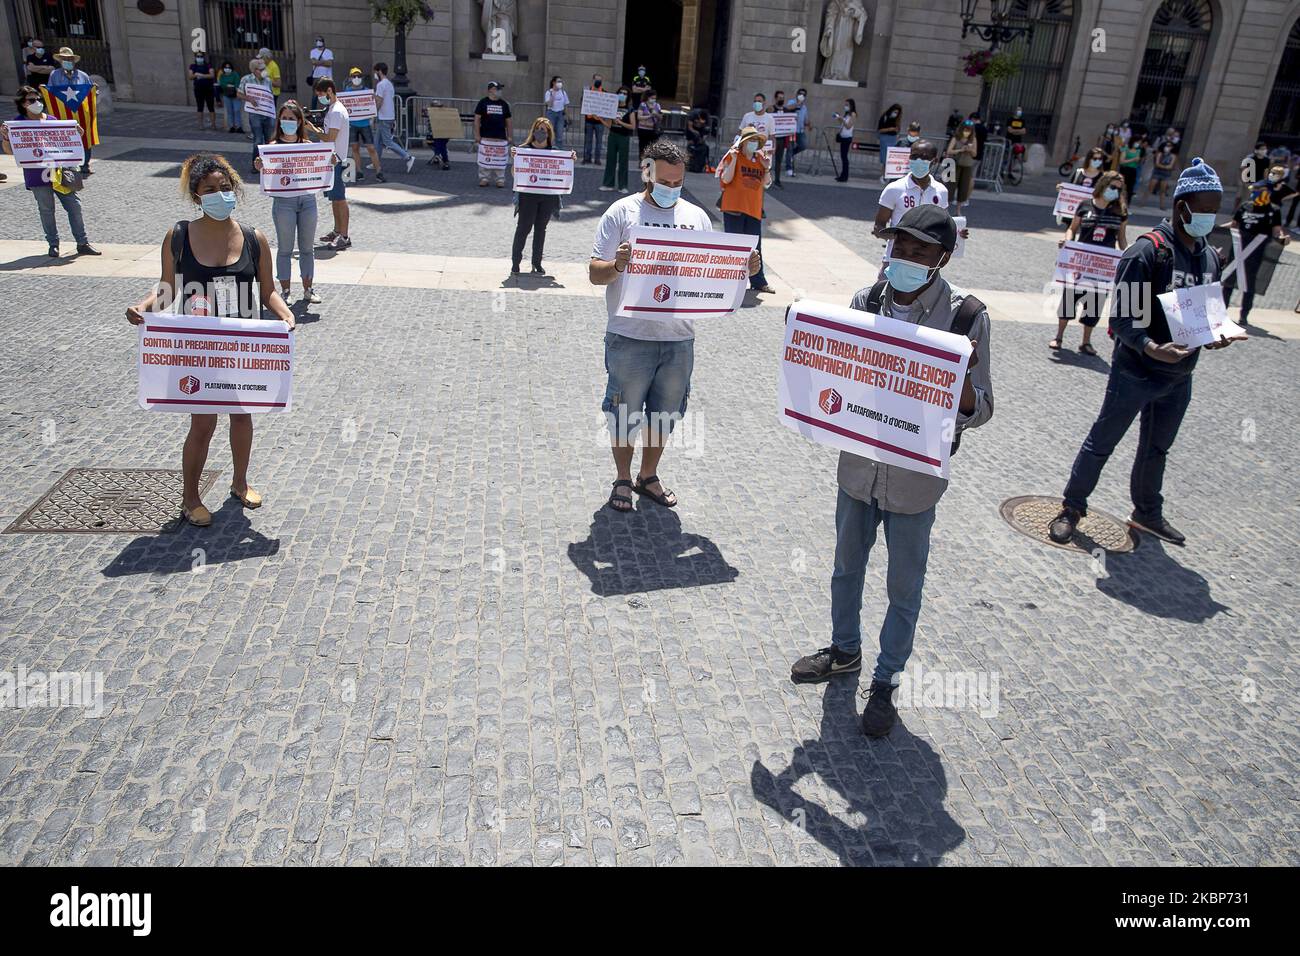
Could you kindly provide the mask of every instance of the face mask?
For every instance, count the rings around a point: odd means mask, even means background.
[[[65,60],[61,61],[61,65],[64,70],[70,72],[74,70],[75,66],[75,61]]]
[[[1022,115],[1022,111],[1020,110],[1016,110],[1014,114],[1016,118],[1020,118]]]
[[[627,98],[627,94],[623,93],[618,93],[618,102],[621,104],[625,103]]]
[[[37,47],[34,52],[38,56],[43,56],[46,50],[42,47]]]
[[[668,208],[675,204],[679,197],[683,187],[669,187],[658,184],[654,184],[652,188],[652,197],[656,205],[662,208]]]
[[[196,56],[196,63],[201,65],[205,63],[205,57],[201,56]]]
[[[1163,146],[1163,151],[1166,153],[1172,153],[1172,146],[1168,144]]]
[[[645,67],[643,66],[639,66],[637,71],[639,76],[640,75],[644,75],[645,73]]]
[[[756,154],[758,145],[755,141],[751,141],[744,143],[743,150],[746,156],[751,158]]]
[[[28,113],[35,116],[40,114],[42,110],[41,102],[33,101],[25,104],[25,108]]]
[[[330,96],[327,94],[322,94],[317,97],[318,101],[320,105],[326,107],[330,106]]]
[[[371,75],[373,80],[377,85],[380,81],[381,83],[382,78],[381,74],[375,73]]]
[[[905,138],[908,143],[914,143],[920,138],[913,134],[908,134]]]
[[[1090,160],[1087,165],[1087,169],[1091,171],[1095,171],[1100,168],[1100,162],[1096,160]]]
[[[285,119],[280,122],[281,128],[286,135],[296,135],[299,125],[297,120]]]
[[[323,49],[325,45],[323,40],[317,40],[314,46],[318,49]]]
[[[1211,232],[1214,226],[1216,217],[1215,213],[1192,213],[1188,206],[1189,222],[1183,222],[1184,230],[1190,235],[1197,238],[1206,236]]]
[[[652,106],[656,105],[657,101],[656,99],[652,98],[648,100],[649,105]]]
[[[564,85],[562,81],[557,81],[555,85],[556,90],[562,90]]]
[[[201,197],[201,206],[205,215],[215,220],[223,221],[229,218],[236,206],[236,199],[233,192],[219,192],[206,194]]]
[[[909,170],[914,178],[918,179],[923,178],[929,174],[930,170],[930,161],[923,159],[911,159],[909,162]]]
[[[805,101],[805,95],[803,94],[798,94],[797,96],[797,100],[801,103]]]
[[[549,145],[549,137],[544,133],[539,131],[537,135],[534,137],[533,142],[538,146],[543,148]]]
[[[1275,183],[1279,183],[1285,178],[1281,175],[1275,174],[1270,174],[1268,178],[1270,182]]]
[[[230,74],[232,71],[231,67],[227,66],[223,68],[223,73]]]
[[[1267,151],[1262,149],[1257,149],[1254,153],[1255,156],[1259,158],[1265,158],[1267,155]]]
[[[360,87],[362,83],[362,78],[358,77],[353,77],[350,81],[354,87]]]
[[[886,266],[884,272],[886,278],[892,288],[899,292],[908,293],[918,290],[929,281],[931,268],[904,260],[890,260]]]
[[[760,101],[753,101],[753,108],[754,112],[761,112],[764,107],[764,103]]]
[[[845,103],[843,107],[845,114],[847,114],[850,112],[850,108],[849,104]]]
[[[1119,198],[1119,189],[1109,188],[1103,191],[1103,197],[1108,201],[1113,201]]]

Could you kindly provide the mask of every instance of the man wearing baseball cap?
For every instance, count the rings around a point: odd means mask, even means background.
[[[1171,216],[1127,248],[1117,269],[1109,328],[1116,340],[1107,388],[1100,413],[1077,455],[1063,495],[1062,510],[1048,528],[1051,539],[1059,543],[1069,543],[1081,518],[1087,514],[1087,502],[1111,453],[1140,415],[1140,434],[1130,482],[1133,510],[1128,525],[1180,546],[1186,537],[1164,518],[1162,488],[1166,459],[1190,401],[1192,372],[1199,358],[1199,349],[1174,344],[1163,309],[1155,297],[1172,289],[1218,282],[1222,267],[1215,249],[1204,239],[1214,227],[1223,187],[1215,171],[1198,158],[1178,176]],[[1223,348],[1239,338],[1223,338],[1205,349]]]
[[[476,151],[484,139],[512,142],[511,125],[511,112],[509,104],[500,96],[501,84],[491,80],[487,85],[487,95],[478,102],[474,112],[475,117],[474,136]],[[504,187],[505,169],[479,165],[479,187],[486,187],[491,176],[495,174],[496,187],[500,188]]]
[[[870,696],[862,717],[863,733],[875,737],[887,735],[897,719],[892,697],[911,652],[919,614],[936,506],[947,487],[948,481],[841,451],[838,468],[837,537],[831,586],[832,644],[795,662],[790,678],[797,683],[826,681],[837,675],[860,672],[862,665],[860,619],[866,566],[882,522],[888,554],[887,581],[888,606],[879,637],[880,648],[872,678]],[[964,431],[985,424],[993,415],[988,312],[979,300],[956,292],[939,274],[957,244],[957,226],[943,206],[928,204],[908,210],[897,223],[881,231],[892,243],[891,257],[884,267],[884,279],[856,293],[851,307],[918,325],[969,336],[973,349],[954,422],[956,445]]]

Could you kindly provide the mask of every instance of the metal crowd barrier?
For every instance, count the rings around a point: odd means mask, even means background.
[[[427,108],[436,105],[457,109],[462,126],[462,136],[449,139],[449,144],[459,144],[471,149],[474,141],[474,112],[480,98],[464,98],[433,96],[409,96],[398,100],[400,121],[398,129],[403,146],[423,145],[429,133]],[[546,115],[541,102],[512,102],[508,100],[511,110],[512,139],[515,144],[523,142],[535,118]],[[566,143],[572,148],[570,140],[574,126],[574,112],[572,105],[565,111]],[[576,131],[580,141],[582,131],[579,126]]]
[[[1002,139],[987,139],[984,145],[979,164],[976,168],[973,181],[974,186],[986,186],[998,193],[1002,193],[1002,184],[1003,168],[1006,152],[1006,141]]]
[[[864,177],[878,177],[883,171],[883,162],[878,141],[873,143],[860,140],[855,137],[850,146],[848,159],[849,172],[858,174]],[[810,147],[808,152],[815,152],[811,165],[813,174],[819,173],[823,156],[829,163],[830,172],[842,176],[840,148],[838,134],[840,127],[836,125],[820,128],[820,135],[822,142],[821,148]]]

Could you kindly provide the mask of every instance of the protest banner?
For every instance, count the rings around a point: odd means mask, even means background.
[[[1177,288],[1156,297],[1164,312],[1173,343],[1191,348],[1216,343],[1221,336],[1231,337],[1246,335],[1245,330],[1229,320],[1220,282]]]
[[[55,120],[37,121],[11,120],[3,124],[7,127],[15,161],[20,168],[80,167],[86,159],[80,128],[75,120]]]
[[[1268,238],[1267,234],[1258,234],[1243,250],[1240,230],[1234,226],[1230,230],[1232,257],[1231,261],[1222,268],[1222,275],[1226,277],[1235,271],[1235,286],[1242,292],[1250,291],[1248,280],[1245,270],[1245,263],[1248,259],[1264,242]]]
[[[896,146],[888,148],[885,160],[884,175],[886,179],[896,179],[907,175],[909,171],[910,147],[902,146]]]
[[[244,104],[245,111],[250,114],[270,117],[274,118],[277,114],[274,95],[270,89],[249,82],[244,88],[245,99]]]
[[[505,140],[481,139],[478,146],[477,161],[478,166],[491,169],[504,169],[508,164],[509,153],[508,149],[510,144]]]
[[[1098,290],[1109,289],[1113,284],[1118,263],[1123,251],[1104,246],[1066,241],[1059,251],[1054,271],[1053,284],[1058,287],[1068,286]]]
[[[1092,189],[1088,187],[1065,184],[1060,187],[1053,210],[1053,215],[1067,219],[1071,219],[1075,214],[1080,204],[1091,199],[1093,193]]]
[[[696,318],[729,314],[740,306],[748,281],[748,261],[758,242],[758,236],[715,232],[638,226],[628,230],[632,252],[623,279],[618,315],[645,318]]]
[[[574,161],[570,153],[559,150],[516,148],[512,172],[514,191],[524,193],[567,194],[572,192],[574,175]]]
[[[148,312],[138,328],[138,402],[141,408],[195,414],[252,413],[290,410],[293,355],[293,335],[282,322]]]
[[[429,137],[433,139],[458,139],[465,136],[464,124],[456,108],[431,106],[426,109],[429,125]]]
[[[374,91],[367,89],[337,92],[337,98],[344,106],[348,113],[350,121],[357,121],[377,117],[377,106]]]
[[[619,114],[619,108],[618,95],[615,93],[587,88],[583,92],[581,112],[584,116],[590,115],[612,120]]]
[[[334,151],[331,144],[298,143],[290,144],[258,145],[258,151],[262,164],[260,185],[263,192],[270,195],[287,197],[311,194],[331,188],[334,182]]]
[[[773,114],[773,135],[777,137],[786,137],[796,135],[797,119],[797,114],[793,112],[780,111]]]
[[[960,258],[964,256],[964,249],[965,239],[961,234],[966,228],[967,220],[965,216],[956,216],[953,217],[957,232],[956,244],[953,252],[951,258]]]
[[[912,471],[946,478],[961,394],[972,349],[967,337],[874,314],[811,300],[799,300],[791,306],[787,317],[780,371],[778,415],[783,424],[815,442]]]

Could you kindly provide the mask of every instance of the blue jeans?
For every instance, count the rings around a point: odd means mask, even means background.
[[[879,133],[878,138],[880,151],[879,156],[881,164],[884,164],[888,153],[888,149],[897,145],[898,134],[891,134]]]
[[[895,676],[903,671],[912,651],[915,628],[920,610],[935,510],[934,506],[917,514],[902,514],[885,511],[875,500],[863,502],[839,490],[836,513],[837,538],[831,586],[833,645],[840,651],[854,655],[861,650],[860,617],[866,569],[878,526],[883,521],[888,552],[886,577],[888,605],[879,636],[880,649],[872,680],[896,684]]]
[[[272,204],[272,214],[276,232],[276,277],[283,284],[289,284],[291,277],[291,258],[296,238],[299,255],[300,273],[304,284],[310,283],[314,276],[314,238],[318,220],[318,209],[316,195],[308,195],[274,198]]]
[[[807,140],[806,133],[801,132],[796,134],[794,148],[786,152],[786,173],[794,172],[794,160],[797,155],[806,149]]]
[[[390,149],[403,160],[409,159],[410,154],[404,147],[399,144],[394,134],[395,120],[388,120],[378,119],[377,124],[377,152],[382,161],[385,148]]]
[[[433,139],[433,152],[435,157],[444,162],[449,162],[447,146],[449,140],[444,138]]]
[[[757,247],[760,257],[760,267],[758,273],[750,278],[750,289],[761,289],[767,285],[764,268],[761,261],[762,257],[762,248],[761,244],[762,226],[761,220],[743,213],[723,211],[724,231],[730,233],[760,236]]]
[[[253,143],[252,158],[256,159],[258,155],[258,146],[268,144],[274,133],[274,118],[250,113],[248,117],[251,132],[254,138]]]
[[[222,96],[227,124],[229,128],[238,128],[242,129],[243,122],[242,109],[242,102],[235,96],[226,97]]]
[[[1138,354],[1117,341],[1101,410],[1075,460],[1063,497],[1064,504],[1086,514],[1088,497],[1095,488],[1106,462],[1136,417],[1141,416],[1138,446],[1130,480],[1130,493],[1138,520],[1162,518],[1163,497],[1161,493],[1167,454],[1175,439],[1191,397],[1191,374],[1162,374],[1145,369]]]
[[[605,129],[604,125],[598,122],[594,123],[584,120],[584,137],[583,162],[600,164]]]
[[[686,412],[693,366],[693,339],[670,341],[639,340],[607,331],[605,338],[605,365],[608,375],[607,389],[602,406],[613,440],[618,444],[632,444],[642,426],[649,426],[653,440],[659,443],[665,442],[677,422]]]
[[[550,122],[555,132],[555,144],[556,148],[562,148],[564,144],[563,141],[564,137],[565,115],[564,111],[545,110],[546,117]]]
[[[89,245],[84,225],[81,202],[77,193],[59,194],[52,186],[43,185],[30,188],[38,206],[39,216],[47,243],[50,247],[59,247],[59,238],[55,216],[54,203],[56,197],[67,214],[71,231],[78,245]]]

